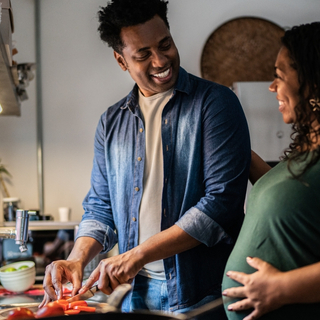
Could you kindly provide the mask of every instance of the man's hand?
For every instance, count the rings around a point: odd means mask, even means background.
[[[253,308],[254,310],[246,317],[242,320],[254,320],[271,311],[277,309],[283,305],[283,302],[280,296],[281,289],[277,289],[280,284],[280,280],[283,273],[281,272],[270,264],[258,258],[253,258],[247,257],[247,263],[258,271],[252,274],[246,274],[241,272],[229,271],[227,272],[227,276],[243,285],[244,286],[225,289],[222,295],[234,298],[245,298],[228,306],[228,311],[240,311]]]
[[[78,293],[83,293],[87,291],[97,280],[98,282],[98,288],[103,292],[109,296],[115,288],[120,284],[127,283],[131,283],[133,279],[136,275],[142,268],[144,264],[141,258],[134,248],[131,250],[122,254],[102,260],[100,262],[96,269],[92,272],[85,284]]]
[[[69,281],[73,284],[72,296],[76,294],[80,288],[82,280],[83,274],[81,263],[78,261],[72,261],[59,260],[53,262],[47,266],[43,283],[45,294],[43,300],[39,306],[40,308],[52,300],[62,299],[63,293],[62,285]]]

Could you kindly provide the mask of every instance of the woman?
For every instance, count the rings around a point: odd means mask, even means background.
[[[320,124],[320,21],[295,27],[285,32],[275,65],[275,78],[269,89],[277,94],[276,97],[279,102],[279,110],[282,114],[284,123],[293,123],[293,140],[280,163],[271,170],[258,156],[253,153],[251,177],[253,183],[264,174],[255,184],[250,193],[245,220],[236,244],[229,258],[223,283],[223,292],[226,311],[229,319],[282,319],[320,319]]]

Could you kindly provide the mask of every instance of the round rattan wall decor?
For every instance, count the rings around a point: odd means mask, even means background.
[[[201,76],[206,79],[231,87],[234,82],[241,81],[272,81],[274,73],[274,65],[279,49],[281,45],[280,40],[284,33],[284,29],[270,21],[259,18],[251,17],[244,17],[231,20],[222,25],[213,32],[208,39],[204,47],[201,58]]]

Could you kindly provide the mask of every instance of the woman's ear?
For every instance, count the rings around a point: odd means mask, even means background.
[[[123,56],[118,53],[115,50],[114,52],[114,56],[119,65],[123,71],[127,71],[127,67],[126,62]]]

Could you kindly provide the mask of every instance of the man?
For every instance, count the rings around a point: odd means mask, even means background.
[[[75,245],[67,261],[57,261],[47,267],[44,283],[46,293],[43,304],[62,295],[61,284],[67,280],[73,283],[73,295],[80,290],[84,266],[98,253],[108,251],[118,242],[120,255],[102,260],[80,292],[84,291],[97,280],[101,290],[109,295],[120,283],[131,283],[134,288],[122,306],[124,311],[140,309],[186,312],[221,296],[221,281],[225,264],[243,222],[243,206],[250,160],[250,145],[247,124],[238,100],[230,89],[191,75],[181,68],[178,52],[169,30],[167,18],[167,2],[162,0],[114,0],[99,11],[100,35],[114,50],[114,56],[122,70],[128,71],[136,84],[128,96],[109,108],[102,116],[98,125],[95,138],[95,151],[90,190],[83,203],[85,212],[79,228]]]

